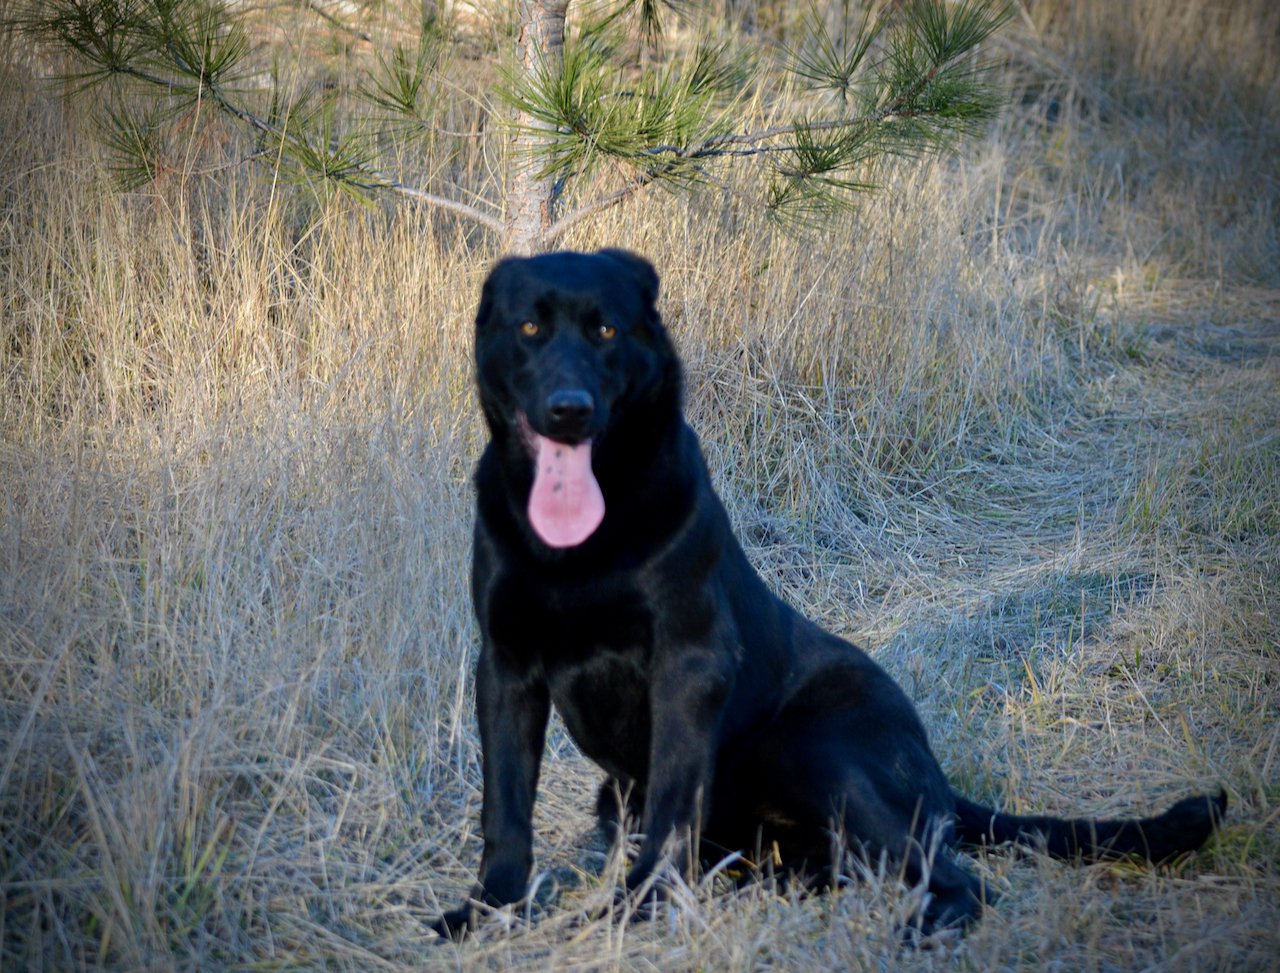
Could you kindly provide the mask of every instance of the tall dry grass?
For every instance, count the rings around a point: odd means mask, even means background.
[[[478,858],[478,755],[469,699],[474,639],[466,590],[470,467],[482,442],[469,377],[470,314],[493,248],[453,221],[410,209],[298,200],[268,176],[180,168],[138,194],[111,192],[85,101],[59,96],[34,51],[9,39],[0,84],[0,296],[0,967],[7,969],[488,968],[726,970],[788,968],[1271,969],[1280,943],[1277,537],[1280,532],[1277,372],[1277,20],[1268,3],[1028,4],[1002,37],[1014,105],[987,137],[952,163],[896,169],[887,188],[838,225],[796,240],[729,198],[643,198],[577,231],[572,246],[623,245],[651,256],[664,276],[663,312],[689,365],[689,411],[748,551],[772,586],[826,626],[868,644],[920,704],[945,767],[968,792],[1017,807],[1108,814],[1155,806],[1188,789],[1226,785],[1234,807],[1214,845],[1167,871],[1116,865],[1085,870],[997,852],[976,862],[1003,897],[965,941],[903,955],[894,928],[915,894],[884,875],[823,898],[699,885],[656,924],[594,922],[622,866],[590,833],[589,799],[598,776],[554,727],[537,815],[539,922],[499,916],[463,947],[436,945],[425,921],[467,891]],[[325,20],[303,18],[291,39],[309,51],[334,50]],[[489,193],[480,149],[468,177]]]

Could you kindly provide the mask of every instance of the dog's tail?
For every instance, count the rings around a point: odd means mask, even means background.
[[[1121,819],[1067,819],[1048,816],[1018,815],[1003,813],[956,795],[956,831],[959,842],[973,845],[1011,843],[1040,849],[1055,858],[1093,862],[1137,856],[1154,863],[1166,862],[1200,847],[1208,839],[1225,815],[1228,800],[1224,789],[1216,795],[1200,795],[1182,799],[1163,813],[1152,817]]]

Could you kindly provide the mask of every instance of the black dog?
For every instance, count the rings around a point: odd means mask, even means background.
[[[917,921],[922,930],[966,925],[980,915],[984,887],[952,854],[954,844],[1011,841],[1043,847],[1053,856],[1090,860],[1134,854],[1159,863],[1202,845],[1225,810],[1226,796],[1187,798],[1160,816],[1118,822],[1004,815],[954,794],[935,758],[911,702],[886,673],[861,650],[813,625],[772,594],[748,563],[712,488],[697,439],[682,416],[682,369],[655,306],[659,282],[651,264],[622,250],[562,253],[500,261],[485,282],[477,315],[476,358],[480,402],[492,437],[478,464],[472,593],[483,640],[477,675],[477,702],[483,758],[483,856],[472,900],[495,906],[523,899],[532,866],[531,818],[549,708],[554,703],[577,744],[609,774],[599,801],[603,823],[616,826],[621,811],[610,795],[624,791],[644,835],[625,882],[628,892],[647,887],[664,859],[680,867],[736,849],[749,854],[762,848],[787,871],[829,884],[842,868],[840,845],[867,856],[888,855],[912,884],[927,876],[928,902]],[[435,924],[446,935],[459,936],[475,918],[470,900]]]

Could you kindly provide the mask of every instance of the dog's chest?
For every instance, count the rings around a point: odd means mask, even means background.
[[[647,778],[651,721],[650,711],[649,674],[641,653],[604,651],[569,665],[554,666],[546,670],[550,695],[570,734],[583,752],[615,777],[644,782]]]
[[[553,703],[582,751],[611,773],[643,781],[647,773],[649,725],[649,666],[653,641],[653,613],[646,600],[634,587],[603,582],[558,585],[526,579],[522,584],[508,578],[495,587],[488,608],[488,625],[494,641],[509,652],[541,665]]]
[[[486,608],[488,630],[493,639],[518,657],[542,663],[548,670],[579,665],[606,654],[639,652],[647,655],[653,639],[653,612],[646,598],[633,586],[586,579],[558,583],[532,577],[504,577],[494,586]]]

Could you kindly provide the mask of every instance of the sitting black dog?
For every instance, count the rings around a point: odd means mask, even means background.
[[[621,250],[503,259],[485,281],[478,311],[475,348],[479,396],[491,438],[478,464],[472,593],[483,641],[477,676],[477,703],[483,758],[483,858],[471,899],[494,907],[524,898],[532,864],[532,813],[549,708],[554,704],[581,750],[608,772],[599,807],[605,825],[616,825],[620,811],[610,794],[624,792],[644,835],[626,880],[627,891],[650,888],[662,861],[688,869],[700,854],[764,850],[787,871],[829,884],[841,868],[839,845],[866,856],[888,855],[912,884],[927,876],[927,903],[916,921],[921,930],[967,925],[979,915],[985,896],[981,882],[952,855],[955,843],[1014,842],[1042,847],[1053,856],[1086,860],[1135,855],[1158,863],[1202,845],[1225,810],[1226,796],[1186,798],[1156,818],[1102,821],[1012,816],[955,795],[930,749],[924,729],[905,693],[862,650],[816,627],[771,593],[747,561],[709,479],[697,438],[682,416],[682,369],[655,306],[659,281],[650,263]],[[435,924],[443,934],[459,937],[475,919],[471,900]]]

